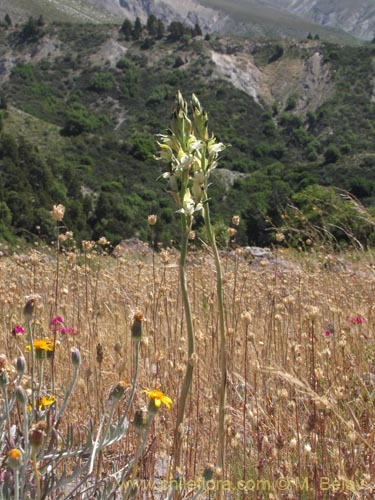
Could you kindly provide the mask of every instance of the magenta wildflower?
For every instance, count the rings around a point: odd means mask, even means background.
[[[25,333],[25,329],[20,325],[14,325],[12,329],[12,334],[15,335],[19,335]]]
[[[74,328],[68,327],[61,327],[60,329],[60,333],[63,334],[78,334],[79,332],[79,331],[72,329]]]
[[[328,330],[327,329],[324,333],[325,338],[326,337],[330,337],[331,336],[331,332]]]
[[[352,317],[348,315],[346,318],[347,321],[354,325],[355,324],[363,324],[365,320],[360,316],[359,315]]]
[[[53,317],[51,321],[51,325],[58,325],[63,323],[64,322],[62,317],[60,316],[56,316],[54,317]]]

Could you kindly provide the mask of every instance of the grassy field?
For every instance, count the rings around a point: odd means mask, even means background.
[[[85,252],[74,248],[70,239],[60,243],[65,250],[57,254],[55,247],[15,252],[0,259],[0,309],[2,340],[1,375],[7,374],[9,384],[2,384],[3,404],[11,402],[17,374],[13,367],[17,357],[24,355],[28,369],[18,382],[30,395],[31,351],[27,351],[29,325],[34,339],[56,338],[53,363],[48,355],[36,358],[34,367],[38,399],[53,397],[53,404],[44,403],[28,418],[30,433],[42,427],[42,443],[23,468],[30,498],[92,498],[94,483],[102,498],[131,498],[127,481],[139,478],[137,498],[163,498],[173,474],[172,456],[177,405],[186,363],[185,321],[179,292],[178,253],[168,248],[155,255],[149,250],[125,253],[116,258],[106,254],[101,245],[86,245]],[[222,255],[227,345],[226,470],[207,483],[203,498],[214,498],[215,482],[224,479],[226,498],[281,499],[373,499],[375,470],[374,457],[374,297],[375,283],[373,256],[365,253],[345,256],[345,260],[313,250],[303,256],[281,249],[273,251],[273,258],[250,262],[242,248]],[[193,382],[185,419],[181,470],[183,498],[193,498],[191,490],[198,491],[206,464],[216,461],[219,369],[218,314],[215,297],[215,273],[211,255],[189,249],[188,280],[196,338],[196,351]],[[42,497],[47,488],[55,449],[55,481],[62,477],[64,463],[67,476],[88,460],[89,453],[79,453],[87,436],[96,441],[110,420],[120,420],[134,387],[134,399],[126,418],[131,422],[126,434],[92,458],[93,472],[74,493],[69,493],[78,483],[71,480]],[[23,404],[18,396],[8,417],[1,420],[3,462],[1,466],[0,487],[6,499],[18,472],[9,465],[9,451],[25,447]],[[173,400],[170,411],[162,404],[153,419],[135,470],[115,475],[134,459],[142,433],[137,426],[141,409],[152,401],[141,389],[158,389]],[[57,422],[76,365],[70,361],[72,347],[79,349],[82,360],[69,404]],[[143,315],[137,384],[132,386],[135,367],[134,316],[137,312]],[[117,399],[112,391],[121,380],[125,394]],[[30,323],[24,304],[34,300]],[[115,400],[116,406],[110,415],[109,406]],[[7,424],[14,426],[11,434]]]

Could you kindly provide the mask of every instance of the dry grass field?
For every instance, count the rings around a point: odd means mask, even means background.
[[[29,463],[21,462],[29,487],[27,498],[155,498],[167,498],[168,483],[173,477],[172,461],[176,413],[187,357],[184,314],[180,295],[177,252],[167,248],[156,254],[125,253],[117,258],[106,254],[100,245],[87,245],[85,253],[67,245],[64,251],[36,248],[0,258],[1,367],[3,404],[0,479],[3,498],[8,498],[18,473],[17,454],[13,466],[8,452],[17,448],[24,454],[22,399],[18,396],[10,405],[17,382],[30,395],[30,352],[24,303],[34,300],[29,323],[34,339],[57,339],[53,352],[35,359],[34,374],[38,399],[46,398],[29,422],[30,431],[39,426],[44,444],[33,449]],[[375,374],[374,341],[375,313],[374,309],[375,271],[370,253],[345,255],[345,261],[315,251],[300,256],[284,249],[275,250],[271,259],[250,262],[240,247],[236,252],[222,253],[227,348],[226,469],[222,475],[215,470],[202,498],[214,498],[216,481],[223,481],[226,499],[373,499],[375,492],[374,392]],[[196,341],[193,381],[186,412],[182,452],[181,497],[192,499],[199,488],[205,465],[216,461],[219,370],[218,314],[215,296],[215,268],[209,252],[188,250],[188,279]],[[85,428],[91,428],[92,441],[98,436],[100,423],[120,419],[131,393],[136,361],[132,328],[137,311],[145,318],[139,352],[139,372],[133,400],[127,416],[129,428],[122,438],[102,449],[93,459],[90,487],[74,491],[73,485],[57,488],[47,494],[48,458],[54,450],[70,449],[72,453],[57,460],[55,479],[74,470],[88,455],[73,452],[85,441]],[[173,400],[170,411],[162,404],[152,421],[137,467],[113,488],[115,474],[133,460],[141,437],[133,419],[151,401],[143,390],[158,389]],[[63,404],[75,367],[71,360],[71,347],[79,349],[82,360],[70,401],[57,426],[55,416]],[[16,383],[15,359],[24,354],[28,368]],[[121,380],[126,382],[125,392],[117,401],[112,390]],[[127,492],[128,477],[139,480],[137,492]],[[116,404],[110,418],[108,404],[113,400]],[[10,411],[7,419],[5,398]],[[110,482],[113,490],[105,490]]]

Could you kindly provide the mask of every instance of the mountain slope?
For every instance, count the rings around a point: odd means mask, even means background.
[[[267,0],[277,7],[284,8],[290,12],[323,26],[328,26],[342,29],[356,37],[367,40],[373,40],[375,33],[375,4],[374,0],[357,0],[354,2],[351,0]]]
[[[292,9],[288,9],[281,5],[277,5],[277,0],[273,1],[253,0],[200,0],[202,4],[209,6],[213,8],[218,8],[227,14],[230,20],[225,27],[224,30],[229,33],[235,33],[247,36],[286,37],[303,39],[310,32],[318,35],[322,38],[347,42],[351,39],[343,30],[338,28],[324,27],[305,16],[301,16]]]
[[[374,67],[375,47],[371,44],[356,47],[333,44],[321,40],[285,41],[193,36],[187,32],[172,40],[167,29],[164,36],[152,35],[145,29],[136,37],[127,37],[114,25],[32,24],[34,31],[24,31],[28,24],[1,32],[0,138],[0,233],[26,236],[31,239],[38,237],[53,238],[54,229],[48,212],[54,202],[67,206],[66,221],[78,238],[89,239],[104,236],[113,243],[130,236],[149,238],[148,216],[151,212],[160,216],[154,237],[167,244],[177,236],[178,216],[164,183],[155,181],[160,175],[160,164],[153,159],[157,149],[155,135],[167,129],[177,89],[187,97],[194,92],[208,111],[210,128],[220,140],[229,145],[212,184],[212,213],[219,233],[236,212],[243,218],[236,240],[242,243],[269,244],[272,240],[270,228],[286,221],[300,231],[305,219],[280,216],[296,205],[321,227],[328,213],[330,224],[345,228],[346,236],[335,230],[338,242],[353,231],[364,242],[369,232],[345,209],[341,212],[346,220],[336,221],[326,206],[318,210],[320,203],[335,200],[332,185],[348,190],[369,206],[375,205],[375,150],[373,139],[375,116]]]
[[[118,20],[115,14],[103,8],[96,8],[86,0],[0,0],[0,17],[3,19],[6,14],[9,14],[14,24],[18,22],[25,21],[29,16],[38,17],[42,15],[46,21],[75,22],[87,22],[96,23],[115,22]]]
[[[302,5],[284,0],[265,1],[259,0],[63,0],[0,0],[0,16],[4,17],[7,12],[15,22],[26,19],[31,15],[35,17],[41,15],[48,21],[56,20],[61,21],[104,23],[109,22],[120,23],[126,18],[134,21],[137,16],[145,24],[149,15],[153,14],[167,25],[174,21],[179,21],[191,26],[198,22],[204,32],[250,36],[305,38],[309,32],[316,34],[323,38],[345,42],[352,42],[350,36],[340,29],[340,23],[336,23],[335,29],[328,27],[323,27],[316,23],[319,19],[312,16],[310,11],[301,9]],[[337,8],[339,13],[339,4]]]

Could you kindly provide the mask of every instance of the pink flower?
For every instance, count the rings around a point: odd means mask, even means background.
[[[325,338],[326,337],[330,337],[331,336],[331,332],[328,330],[327,329],[324,333]]]
[[[51,321],[51,325],[58,325],[63,323],[64,322],[62,317],[60,316],[56,316],[54,317],[53,317]]]
[[[70,327],[66,328],[65,327],[61,327],[60,329],[60,333],[63,334],[78,334],[79,332]]]
[[[352,317],[348,315],[346,318],[346,320],[352,324],[363,324],[365,320],[360,316],[359,315],[357,316]]]
[[[19,335],[25,333],[25,329],[20,325],[15,325],[12,329],[12,334],[15,335]]]

